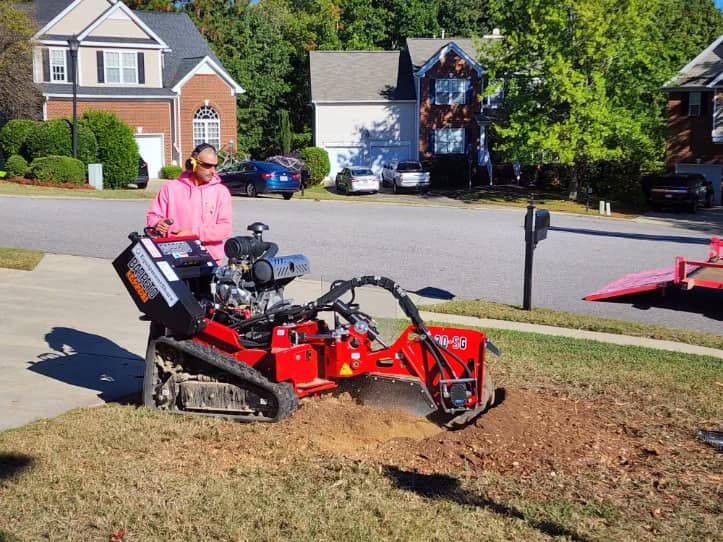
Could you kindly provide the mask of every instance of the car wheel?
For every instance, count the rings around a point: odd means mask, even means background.
[[[688,209],[690,213],[696,213],[698,209],[698,203],[697,199],[695,200],[693,200],[689,205]]]
[[[283,193],[282,195],[285,200],[289,200],[292,199],[293,195],[293,193]]]
[[[246,185],[246,195],[249,197],[253,198],[257,197],[258,193],[254,183],[252,182],[251,182]]]
[[[714,194],[710,193],[712,194],[708,194],[706,198],[705,205],[706,208],[710,208],[713,207]]]

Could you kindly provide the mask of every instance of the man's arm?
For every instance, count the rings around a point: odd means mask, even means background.
[[[158,223],[167,218],[168,208],[168,194],[164,184],[154,198],[148,211],[146,216],[147,226],[150,227],[155,227]]]

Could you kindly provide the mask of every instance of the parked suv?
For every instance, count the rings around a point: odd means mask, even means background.
[[[650,206],[654,209],[669,207],[683,208],[694,213],[700,207],[712,207],[714,202],[714,189],[711,181],[707,180],[702,174],[692,173],[670,173],[653,175],[643,178],[642,186]]]
[[[430,185],[430,174],[424,170],[420,162],[416,161],[394,161],[392,162],[383,164],[381,176],[383,186],[391,186],[394,193],[398,193],[403,189],[416,189],[427,190]]]

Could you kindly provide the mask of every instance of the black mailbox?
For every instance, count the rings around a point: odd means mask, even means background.
[[[535,213],[534,235],[534,239],[535,243],[536,243],[547,238],[547,231],[550,225],[550,214],[548,210],[542,209],[538,209]]]

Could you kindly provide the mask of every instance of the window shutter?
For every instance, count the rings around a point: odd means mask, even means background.
[[[471,79],[466,79],[466,87],[465,104],[473,104],[474,96],[474,91]]]
[[[436,104],[436,94],[435,83],[435,79],[430,79],[429,96],[430,105],[431,104]]]
[[[681,102],[681,116],[688,116],[689,108],[689,93],[685,91],[682,95]]]
[[[435,147],[435,130],[430,128],[429,133],[429,148],[428,150],[430,154],[436,154]]]
[[[70,49],[66,53],[66,81],[73,83],[74,79],[74,70],[75,66],[73,65]]]
[[[50,68],[49,49],[43,47],[42,51],[43,73],[43,81],[46,82],[50,81]]]
[[[701,92],[700,108],[700,112],[701,116],[703,116],[707,114],[708,108],[708,102],[709,96],[712,96],[712,93],[705,92]]]
[[[138,52],[137,55],[138,82],[140,84],[145,84],[145,75],[144,56],[144,52]]]
[[[96,51],[97,61],[97,83],[104,83],[104,60],[103,51]]]

